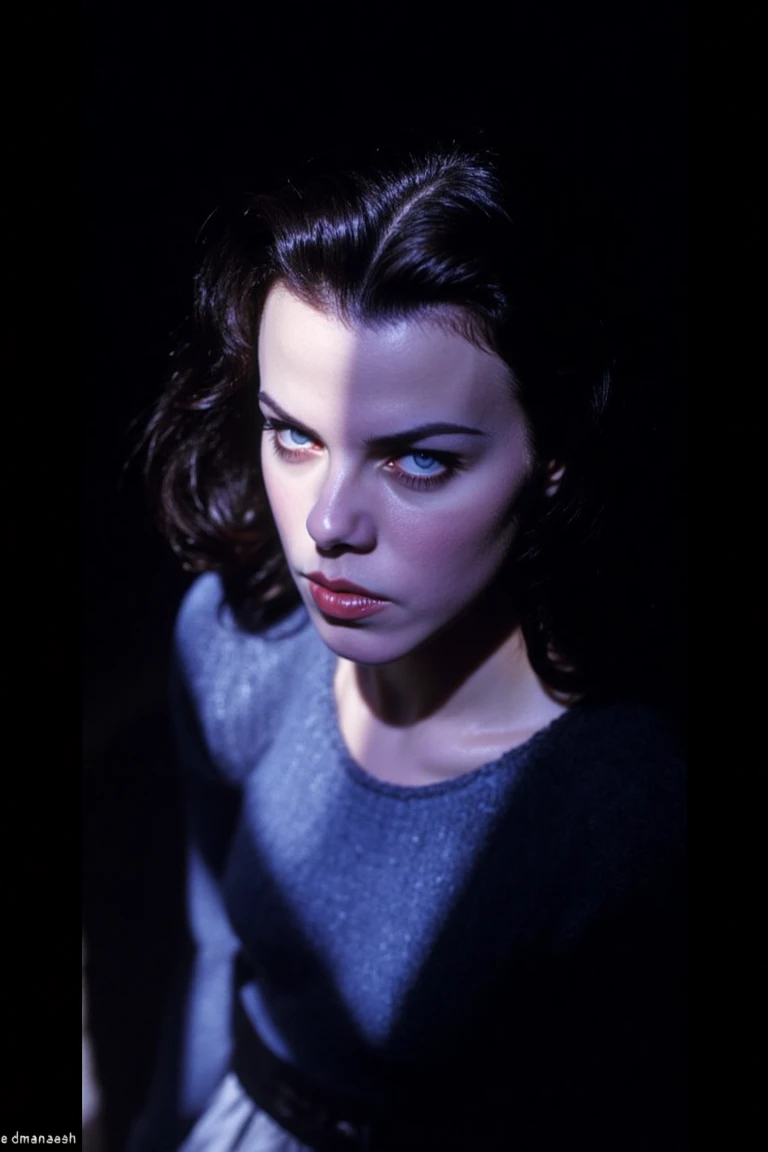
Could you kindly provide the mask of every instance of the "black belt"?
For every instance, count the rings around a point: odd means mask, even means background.
[[[232,1068],[248,1095],[282,1127],[318,1152],[369,1152],[374,1146],[371,1141],[372,1123],[358,1102],[331,1095],[313,1083],[296,1069],[282,1061],[264,1045],[236,996],[234,1015],[234,1050]]]
[[[419,1152],[469,1148],[463,1141],[456,1143],[457,1133],[450,1116],[429,1120],[422,1115],[416,1117],[392,1110],[376,1118],[358,1101],[332,1094],[277,1057],[261,1040],[236,995],[233,1021],[234,1045],[232,1068],[246,1092],[258,1107],[271,1116],[280,1126],[317,1152],[394,1152],[401,1149]]]

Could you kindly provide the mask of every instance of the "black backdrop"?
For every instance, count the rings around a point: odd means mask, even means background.
[[[225,6],[91,2],[84,4],[84,216],[83,399],[84,807],[83,902],[92,1026],[113,1152],[119,1152],[147,1083],[156,1040],[159,1012],[181,923],[180,814],[164,706],[169,630],[185,580],[153,529],[130,450],[148,407],[160,388],[175,330],[190,308],[197,233],[207,216],[228,192],[252,188],[277,164],[393,124],[434,123],[455,115],[489,120],[543,149],[580,180],[597,202],[629,224],[623,288],[644,307],[657,290],[661,306],[677,310],[684,295],[684,32],[682,8],[621,5],[519,5],[500,11],[466,6],[459,21],[445,5],[421,21],[385,8],[357,8],[354,17],[330,8],[310,19],[298,9],[265,14],[255,5],[231,14]]]

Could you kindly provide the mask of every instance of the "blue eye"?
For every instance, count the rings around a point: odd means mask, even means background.
[[[276,434],[276,438],[285,448],[302,448],[312,443],[311,438],[297,429],[292,427],[286,427],[277,430]]]
[[[433,453],[425,451],[413,451],[392,459],[386,464],[387,471],[401,484],[408,488],[418,491],[435,490],[448,482],[465,467],[463,461],[453,453]]]
[[[294,462],[301,462],[306,459],[308,450],[314,452],[315,448],[319,447],[310,435],[291,425],[265,417],[262,425],[264,432],[268,434],[269,439],[276,454],[283,460]]]
[[[445,471],[445,464],[432,455],[426,452],[413,452],[399,458],[397,462],[400,469],[408,475],[419,476],[432,476],[437,475]],[[412,469],[405,465],[409,460],[413,463]]]

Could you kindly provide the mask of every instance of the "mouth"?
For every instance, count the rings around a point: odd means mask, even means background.
[[[373,600],[384,600],[380,596],[369,590],[346,580],[331,579],[318,572],[310,572],[305,576],[311,583],[318,585],[336,593],[345,593]]]
[[[326,616],[339,620],[358,620],[377,614],[386,609],[390,602],[375,595],[368,590],[345,580],[331,580],[319,573],[313,572],[306,576],[310,594],[318,609]]]

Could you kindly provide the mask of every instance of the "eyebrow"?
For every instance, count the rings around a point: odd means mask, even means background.
[[[417,441],[436,436],[456,434],[478,436],[488,436],[485,431],[470,426],[447,422],[430,422],[391,434],[370,438],[365,441],[366,446],[378,450],[389,450],[410,445]],[[258,395],[259,401],[269,406],[278,417],[293,426],[301,428],[316,440],[322,439],[313,430],[290,415],[265,392],[260,391]]]

